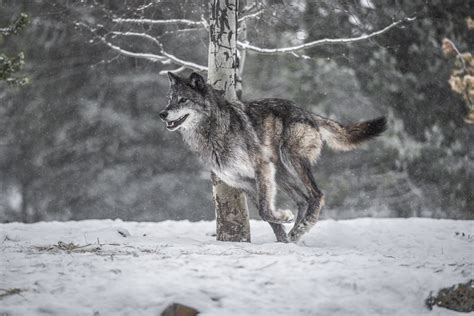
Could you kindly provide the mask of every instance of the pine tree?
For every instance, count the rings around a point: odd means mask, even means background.
[[[8,84],[20,86],[27,84],[30,80],[26,77],[20,77],[14,76],[24,65],[24,52],[20,52],[15,56],[9,56],[3,53],[0,53],[0,81],[4,81],[8,83]],[[3,36],[15,35],[25,28],[25,27],[29,22],[29,16],[23,13],[9,26],[4,28],[0,28],[0,34]]]

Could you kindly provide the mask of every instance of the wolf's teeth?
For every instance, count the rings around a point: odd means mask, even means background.
[[[185,120],[189,114],[186,114],[173,121],[167,121],[166,123],[166,127],[169,129],[173,129],[179,127]]]

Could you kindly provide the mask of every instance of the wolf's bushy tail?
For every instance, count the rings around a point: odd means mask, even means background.
[[[321,132],[323,140],[332,148],[338,150],[350,150],[355,148],[360,144],[379,135],[385,131],[387,127],[386,117],[380,117],[372,120],[351,124],[345,126],[335,121],[323,117],[317,116],[316,120]]]

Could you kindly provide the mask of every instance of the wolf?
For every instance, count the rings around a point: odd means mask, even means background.
[[[337,150],[351,150],[368,140],[377,136],[386,130],[386,119],[382,117],[349,125],[345,125],[302,109],[289,100],[269,98],[246,102],[226,100],[223,92],[215,89],[198,73],[193,73],[185,79],[172,73],[168,73],[170,84],[167,107],[159,113],[159,117],[164,121],[169,131],[179,131],[188,145],[215,174],[228,185],[243,190],[255,204],[262,219],[270,224],[278,242],[297,242],[317,221],[324,202],[324,195],[318,187],[312,172],[311,167],[319,157],[324,143]],[[298,211],[295,219],[293,213],[289,210],[275,208],[275,201],[277,190],[286,193],[296,204]],[[294,226],[287,234],[282,224],[294,222]]]

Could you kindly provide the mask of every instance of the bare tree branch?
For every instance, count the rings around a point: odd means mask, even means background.
[[[159,72],[159,75],[165,75],[169,72],[176,74],[178,74],[187,69],[186,67],[182,66],[178,68],[173,70],[163,70]]]
[[[169,63],[169,60],[167,59],[163,56],[158,55],[149,53],[138,53],[127,50],[120,47],[111,43],[111,42],[107,41],[105,37],[98,36],[98,37],[104,44],[123,55],[131,57],[146,59],[154,62],[159,61],[165,64]]]
[[[132,36],[144,38],[153,42],[160,47],[160,52],[163,58],[169,59],[168,63],[171,62],[178,65],[197,71],[203,72],[207,71],[207,67],[191,62],[183,60],[171,54],[164,51],[162,44],[155,38],[150,35],[145,33],[129,32],[119,32],[115,31],[110,33],[112,34],[126,36]]]
[[[122,36],[130,36],[143,38],[151,41],[160,47],[161,50],[162,48],[162,44],[154,37],[150,35],[145,33],[131,32],[125,32],[113,31],[109,33],[112,34]]]
[[[112,34],[122,36],[131,36],[144,38],[153,42],[158,45],[160,50],[160,54],[144,53],[138,53],[130,51],[114,44],[107,39],[105,34],[104,36],[98,34],[96,30],[88,25],[83,23],[75,23],[79,26],[85,27],[87,29],[106,45],[113,50],[123,55],[131,57],[145,59],[154,62],[160,62],[163,64],[168,64],[172,63],[176,65],[197,71],[203,72],[207,71],[207,67],[191,62],[183,60],[165,51],[164,50],[162,44],[155,38],[150,35],[145,33],[129,32],[117,32],[119,31],[110,32],[108,35]]]
[[[187,61],[167,52],[163,48],[162,43],[156,38],[146,33],[134,32],[123,32],[115,31],[111,32],[106,35],[99,35],[97,31],[85,23],[76,23],[86,28],[91,32],[106,45],[120,54],[131,57],[144,59],[165,64],[174,64],[180,66],[173,72],[180,72],[186,69],[190,69],[201,72],[206,72],[208,68],[193,62]],[[307,56],[297,54],[295,52],[317,46],[335,44],[344,44],[366,40],[384,33],[405,21],[412,21],[416,18],[407,18],[394,22],[382,29],[372,33],[351,38],[323,39],[291,47],[277,48],[270,49],[254,46],[245,41],[238,41],[237,44],[244,52],[248,50],[260,54],[281,54],[288,53],[298,57],[308,58]],[[107,39],[108,35],[128,36],[139,37],[152,42],[158,46],[160,51],[159,54],[147,53],[138,53],[123,48],[113,43]],[[208,23],[203,17],[201,21],[195,21],[184,19],[154,20],[150,19],[129,19],[117,18],[112,20],[117,23],[160,24],[183,24],[208,28]],[[265,9],[261,9],[253,13],[240,17],[239,22],[244,24],[247,19],[259,16],[263,13]]]
[[[254,1],[253,3],[242,8],[241,14],[250,12],[251,11],[256,8],[258,8],[259,5],[258,5],[257,1]]]
[[[195,21],[186,19],[170,19],[164,20],[146,19],[142,19],[120,18],[115,18],[112,22],[121,23],[143,24],[148,24],[169,25],[182,24],[189,25],[202,26],[206,26],[206,22],[203,20],[199,21]]]
[[[98,34],[97,30],[84,23],[79,22],[75,24],[85,28],[93,34],[107,46],[123,55],[137,58],[146,59],[154,62],[159,61],[163,63],[168,63],[167,58],[161,55],[154,54],[148,53],[138,53],[127,50],[120,47],[108,41],[105,36],[102,36]],[[134,32],[124,32],[130,35]],[[120,33],[119,31],[114,33]]]
[[[137,8],[137,11],[142,11],[152,6],[153,4],[153,2],[147,4],[145,4]]]
[[[356,42],[366,40],[384,33],[398,25],[402,23],[408,21],[412,21],[416,18],[406,18],[395,22],[389,25],[382,29],[369,34],[358,36],[359,37],[345,38],[329,39],[329,38],[317,40],[312,42],[307,43],[295,46],[280,48],[263,48],[251,45],[245,42],[238,42],[239,47],[256,53],[272,55],[273,54],[294,53],[294,52],[318,46],[336,44],[344,44]]]
[[[467,70],[466,64],[462,55],[454,43],[454,42],[447,38],[446,38],[442,41],[447,41],[451,46],[455,52],[457,56],[457,57],[461,63],[462,68],[465,73],[468,73],[468,68]]]
[[[191,62],[180,59],[177,57],[164,51],[162,51],[162,54],[167,57],[175,64],[180,65],[192,70],[202,72],[207,72],[208,68],[205,66],[204,66]]]
[[[238,19],[238,22],[241,23],[246,20],[250,18],[258,17],[259,16],[264,13],[265,9],[262,9],[258,11],[253,13],[249,14],[243,16]]]
[[[169,61],[163,56],[158,55],[149,53],[138,53],[127,50],[120,47],[111,43],[111,42],[107,41],[105,37],[98,36],[98,37],[104,44],[123,55],[137,58],[146,59],[154,62],[156,61],[160,61],[163,63],[169,63]]]
[[[175,35],[184,33],[195,32],[206,31],[207,33],[207,29],[203,27],[200,28],[194,27],[190,28],[185,28],[181,29],[171,30],[166,31],[159,35],[159,39],[160,38],[167,36],[171,34]]]

